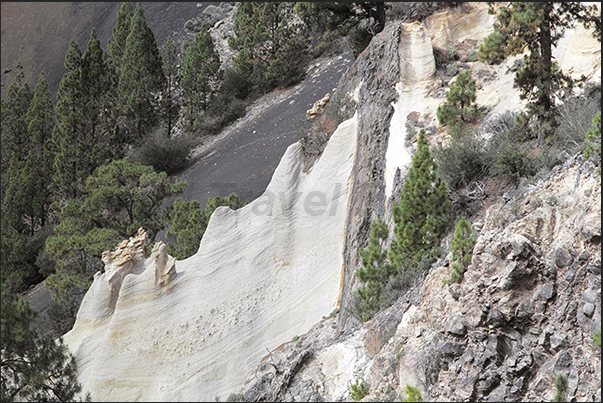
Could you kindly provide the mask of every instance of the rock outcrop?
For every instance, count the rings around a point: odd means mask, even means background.
[[[197,254],[179,262],[167,255],[163,244],[157,244],[148,258],[144,249],[145,233],[122,243],[115,251],[104,253],[105,272],[97,274],[83,301],[74,328],[63,337],[78,363],[80,381],[94,401],[209,401],[217,397],[223,399],[243,388],[245,378],[259,365],[264,354],[309,329],[338,306],[343,263],[345,224],[351,190],[350,177],[356,150],[357,119],[353,118],[341,124],[332,136],[320,159],[306,172],[302,171],[303,159],[301,145],[297,143],[289,147],[264,194],[243,208],[233,211],[226,207],[219,207],[212,216]]]
[[[461,283],[444,285],[442,281],[451,277],[450,255],[401,299],[361,327],[341,333],[337,332],[334,318],[325,318],[297,341],[288,343],[272,353],[249,379],[242,395],[243,401],[337,401],[350,399],[350,383],[362,378],[371,390],[365,401],[392,401],[401,397],[407,385],[418,387],[425,401],[549,401],[553,398],[555,377],[560,373],[568,378],[568,401],[601,401],[601,352],[593,343],[593,335],[601,326],[601,250],[600,235],[601,193],[600,180],[591,164],[575,159],[552,171],[547,179],[509,201],[501,200],[489,208],[484,216],[474,226],[477,236],[473,257]],[[289,373],[286,383],[275,381],[281,373]]]

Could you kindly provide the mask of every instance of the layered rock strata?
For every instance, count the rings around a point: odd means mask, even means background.
[[[339,125],[317,163],[307,172],[302,171],[303,154],[299,142],[289,147],[264,194],[236,212],[222,206],[214,212],[196,255],[179,262],[168,256],[162,243],[156,244],[150,257],[146,257],[144,232],[104,254],[105,273],[98,273],[80,308],[74,328],[64,337],[77,362],[83,389],[96,401],[210,401],[217,397],[223,399],[242,389],[244,380],[258,365],[267,352],[303,333],[337,306],[342,274],[345,225],[351,189],[350,178],[356,150],[357,119],[353,118]]]

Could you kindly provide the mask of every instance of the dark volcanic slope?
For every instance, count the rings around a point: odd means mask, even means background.
[[[17,61],[21,61],[27,81],[33,89],[40,73],[44,71],[48,77],[50,94],[54,100],[61,78],[65,71],[63,64],[65,55],[71,39],[75,38],[79,45],[84,50],[90,35],[91,28],[95,27],[103,47],[107,50],[107,43],[111,36],[117,13],[123,2],[1,2],[1,67],[2,99],[4,99],[9,86],[12,82]],[[141,2],[148,24],[154,32],[157,43],[161,48],[168,36],[182,31],[186,21],[197,16],[201,11],[195,2]],[[4,75],[4,69],[13,69],[10,73]],[[216,2],[203,2],[204,5],[217,4]]]

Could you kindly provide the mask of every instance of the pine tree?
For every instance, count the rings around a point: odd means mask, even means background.
[[[451,243],[452,249],[452,272],[450,280],[444,282],[446,283],[450,282],[457,283],[462,279],[463,274],[471,261],[472,255],[472,251],[476,241],[472,234],[471,223],[463,217],[461,217],[458,222],[455,229],[454,237]]]
[[[398,267],[405,265],[416,266],[424,259],[431,259],[437,256],[439,242],[447,227],[451,204],[447,196],[447,187],[437,174],[437,165],[433,159],[426,139],[424,129],[419,132],[417,150],[412,159],[412,165],[403,186],[400,202],[393,207],[393,219],[395,224],[394,233],[396,237],[391,243],[389,255],[390,261]]]
[[[115,92],[115,73],[107,53],[102,49],[95,29],[93,28],[85,51],[82,55],[76,42],[72,39],[65,61],[67,71],[63,77],[57,97],[56,113],[57,117],[57,124],[53,133],[54,161],[54,171],[53,176],[57,195],[64,200],[80,196],[84,191],[86,178],[99,166],[113,159],[121,157],[124,141],[119,135],[116,118],[116,108],[114,104]]]
[[[25,300],[10,291],[7,283],[3,276],[1,299],[1,352],[2,358],[0,368],[1,387],[0,392],[2,401],[74,401],[75,396],[82,390],[77,378],[77,366],[67,347],[62,340],[55,341],[53,337],[40,335],[33,329],[33,322],[38,315]]]
[[[116,87],[116,73],[109,59],[109,55],[103,50],[95,28],[93,28],[85,51],[81,59],[81,72],[80,76],[83,101],[83,112],[85,116],[83,133],[86,137],[82,140],[87,151],[87,167],[85,171],[88,175],[99,166],[122,155],[123,141],[118,135],[116,117],[117,112],[115,107]]]
[[[395,267],[387,261],[388,252],[385,246],[388,239],[388,225],[379,217],[371,224],[371,234],[368,247],[359,251],[362,263],[362,267],[358,269],[355,274],[359,281],[364,285],[357,290],[357,294],[361,303],[359,310],[362,315],[362,320],[367,321],[378,311],[381,306],[381,302],[383,289],[388,282],[390,278],[396,271]]]
[[[303,77],[305,70],[305,57],[303,49],[302,27],[294,22],[295,13],[293,3],[263,2],[239,3],[233,27],[234,35],[230,36],[228,40],[229,46],[238,52],[233,61],[239,73],[263,91],[268,91],[277,86],[286,86],[298,81]]]
[[[476,87],[475,82],[471,76],[471,71],[468,70],[457,75],[455,81],[450,87],[450,89],[446,96],[446,102],[438,107],[437,112],[438,119],[443,125],[453,126],[460,120],[464,124],[473,120],[477,114],[477,107],[474,103],[476,100]]]
[[[209,198],[206,205],[206,209],[202,210],[198,201],[194,200],[188,201],[179,198],[174,201],[172,209],[169,214],[170,222],[170,228],[166,233],[166,237],[169,241],[167,245],[168,253],[180,260],[184,259],[191,256],[197,252],[202,238],[209,222],[211,216],[217,207],[222,206],[227,206],[234,210],[244,206],[246,204],[239,202],[237,194],[233,193],[228,197],[219,197]]]
[[[4,197],[4,193],[8,185],[9,179],[8,170],[12,159],[15,159],[13,166],[16,162],[25,160],[30,148],[30,138],[27,126],[28,124],[26,118],[33,96],[33,94],[27,83],[24,83],[24,76],[22,63],[18,62],[16,67],[17,73],[14,78],[14,82],[10,86],[7,93],[7,97],[1,101],[1,112],[2,116],[1,127],[1,146],[2,158],[1,163],[2,185],[2,200]]]
[[[130,162],[125,158],[101,166],[86,180],[86,195],[76,199],[69,200],[61,210],[59,223],[54,229],[54,233],[46,240],[46,249],[56,262],[58,271],[47,279],[47,285],[53,294],[53,298],[64,298],[72,287],[86,288],[91,280],[94,273],[102,268],[101,256],[103,251],[113,249],[119,240],[133,236],[141,226],[147,231],[149,241],[153,241],[158,232],[165,228],[170,208],[164,206],[164,200],[182,192],[187,184],[182,179],[172,184],[165,173],[156,173],[152,167]]]
[[[592,127],[586,134],[586,145],[583,156],[585,161],[590,159],[594,161],[592,161],[597,167],[595,173],[600,176],[601,152],[601,113],[602,112],[598,111],[593,118],[592,123]],[[593,156],[596,158],[591,159],[591,156]]]
[[[85,174],[81,165],[86,159],[83,148],[79,144],[85,137],[83,121],[85,120],[84,113],[84,104],[81,85],[81,62],[82,54],[76,41],[72,38],[65,60],[65,67],[67,71],[62,78],[57,96],[55,110],[57,121],[52,135],[53,149],[55,155],[53,169],[53,178],[55,185],[55,192],[59,198],[65,199],[78,197],[83,191],[83,183],[82,178]]]
[[[572,27],[579,21],[587,28],[592,28],[594,37],[601,41],[601,22],[598,9],[594,5],[590,6],[577,2],[511,2],[508,6],[499,7],[493,33],[485,39],[480,47],[479,56],[480,61],[497,63],[510,56],[526,54],[523,58],[523,66],[516,71],[514,86],[520,90],[520,98],[528,101],[527,108],[530,115],[538,119],[542,135],[549,135],[557,124],[554,110],[556,97],[562,96],[562,91],[570,91],[574,84],[572,79],[561,71],[553,58],[552,50],[558,43],[566,29]],[[496,12],[491,8],[491,13]]]
[[[115,67],[119,70],[121,65],[121,60],[123,56],[126,45],[126,41],[127,37],[130,32],[131,20],[134,13],[134,8],[130,2],[124,2],[117,13],[116,19],[116,23],[113,29],[113,41],[109,40],[108,45],[109,51]]]
[[[165,87],[165,77],[163,73],[160,55],[152,30],[148,27],[142,6],[138,3],[131,20],[130,32],[127,37],[124,52],[121,62],[118,89],[118,102],[121,116],[127,131],[126,142],[132,144],[139,140],[153,127],[158,124],[158,99],[160,92]]]
[[[216,91],[219,87],[222,76],[220,68],[220,60],[219,55],[215,49],[213,41],[207,29],[203,28],[197,34],[193,43],[188,46],[185,53],[182,64],[182,75],[181,86],[183,91],[186,108],[186,114],[189,125],[193,125],[195,120],[203,114],[208,107],[211,100]]]
[[[166,137],[171,138],[173,128],[179,117],[180,106],[177,99],[176,92],[179,86],[180,79],[179,74],[178,57],[176,47],[170,35],[162,48],[161,57],[164,76],[166,77],[166,85],[162,93],[162,105],[161,109],[162,119],[166,128]]]
[[[41,228],[45,225],[49,206],[51,202],[51,196],[49,188],[52,180],[52,169],[54,157],[51,145],[54,122],[54,112],[50,97],[46,76],[42,71],[34,92],[34,96],[27,115],[28,128],[33,144],[23,175],[27,178],[21,181],[24,191],[23,199],[29,201],[23,205],[28,206],[30,211],[31,235],[38,224]]]

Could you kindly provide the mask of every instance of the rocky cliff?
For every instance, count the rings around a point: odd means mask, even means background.
[[[363,324],[354,316],[350,301],[357,286],[354,273],[359,264],[358,250],[367,245],[371,221],[380,214],[391,222],[391,207],[397,200],[416,143],[416,129],[425,128],[432,145],[446,140],[446,133],[439,130],[435,114],[452,77],[437,73],[433,49],[456,49],[461,54],[456,69],[472,69],[478,85],[478,103],[487,109],[486,123],[506,110],[522,109],[510,69],[514,59],[493,67],[468,57],[491,31],[494,20],[482,2],[441,10],[418,23],[389,22],[364,51],[340,83],[339,90],[354,96],[358,104],[354,117],[340,125],[313,166],[305,167],[302,145],[289,147],[264,195],[238,211],[220,207],[212,217],[197,254],[181,262],[170,258],[161,244],[149,254],[142,248],[145,232],[105,254],[106,273],[98,274],[80,309],[74,329],[64,337],[77,361],[84,390],[91,392],[93,400],[132,400],[207,401],[237,393],[248,401],[350,401],[350,383],[362,378],[371,388],[364,400],[396,400],[408,384],[419,388],[425,401],[519,400],[536,401],[551,399],[556,374],[568,375],[568,398],[578,401],[600,400],[600,352],[592,342],[593,332],[600,329],[600,178],[578,155],[532,185],[504,199],[494,193],[473,220],[477,240],[470,265],[461,284],[444,285],[442,280],[450,277],[450,255],[442,258],[390,307]],[[569,30],[555,52],[565,71],[600,83],[600,44],[580,28]]]
[[[74,327],[64,338],[78,363],[80,381],[93,400],[116,401],[205,401],[226,397],[242,388],[244,380],[257,366],[265,353],[303,333],[338,305],[343,260],[344,226],[350,194],[349,179],[354,160],[357,126],[355,117],[341,124],[332,136],[319,161],[307,172],[303,171],[302,146],[298,143],[289,147],[264,194],[241,209],[233,211],[226,207],[218,208],[212,216],[197,254],[179,262],[167,255],[163,244],[157,244],[148,258],[144,249],[145,233],[120,244],[116,251],[104,253],[105,271],[97,274],[81,305]]]

